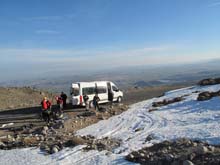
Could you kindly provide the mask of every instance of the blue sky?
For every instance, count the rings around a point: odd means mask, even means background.
[[[61,69],[74,72],[109,69],[121,66],[152,65],[158,65],[182,63],[189,63],[220,58],[220,50],[219,46],[220,40],[220,0],[61,0],[0,0],[0,53],[1,57],[0,66],[1,74],[7,75],[7,78],[13,79],[22,71],[24,77],[28,75],[35,76]],[[7,70],[7,74],[3,73]]]

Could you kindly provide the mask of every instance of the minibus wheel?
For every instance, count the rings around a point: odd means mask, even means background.
[[[121,95],[119,98],[118,96],[117,102],[120,103],[121,103],[122,99]]]

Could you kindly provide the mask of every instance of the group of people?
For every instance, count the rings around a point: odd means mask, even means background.
[[[63,109],[66,108],[66,104],[67,96],[64,92],[61,92],[60,96],[56,96],[55,99],[57,103],[57,107],[52,110],[52,102],[46,97],[45,96],[41,102],[42,110],[42,117],[45,121],[49,123],[52,117],[57,116],[57,113],[61,118],[63,114]],[[88,111],[92,103],[92,106],[93,104],[95,110],[100,110],[99,103],[100,99],[98,95],[98,93],[97,92],[93,98],[92,102],[89,101],[89,96],[85,94],[84,96],[83,94],[83,98],[85,105],[86,111]],[[109,92],[109,96],[108,97],[111,108],[112,106],[113,99],[114,97],[112,92],[111,92]]]
[[[99,94],[95,94],[94,98],[93,96],[93,101],[92,102],[95,109],[95,110],[99,110],[99,103],[100,99],[98,95]],[[86,95],[83,95],[83,99],[85,104],[86,110],[87,111],[88,111],[91,105],[90,104],[88,95],[84,94]]]
[[[98,95],[98,94],[97,92],[93,98],[92,102],[95,110],[99,110],[100,109],[99,104],[100,99]],[[86,95],[83,95],[83,99],[85,104],[86,110],[87,112],[89,110],[90,106],[89,98],[88,95],[84,94]],[[112,105],[114,96],[112,92],[109,92],[108,94],[109,104],[110,102],[110,106],[112,109]]]
[[[66,106],[67,95],[63,92],[62,92],[60,96],[56,96],[55,99],[57,103],[57,108],[54,109],[56,110],[52,110],[52,102],[46,97],[45,96],[41,102],[42,110],[42,117],[45,121],[49,123],[51,119],[52,116],[56,116],[57,114],[58,113],[61,118],[63,113],[63,108],[67,107]]]

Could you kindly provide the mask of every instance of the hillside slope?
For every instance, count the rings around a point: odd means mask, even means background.
[[[33,164],[41,164],[42,160],[46,164],[51,164],[55,163],[60,164],[132,164],[125,160],[125,156],[133,151],[141,149],[144,147],[148,147],[166,140],[173,140],[185,137],[195,140],[201,140],[209,143],[210,144],[220,144],[220,127],[219,123],[220,115],[220,97],[213,97],[204,101],[198,101],[197,99],[199,94],[205,91],[216,92],[220,90],[220,85],[213,85],[211,86],[197,86],[185,88],[168,92],[162,97],[150,99],[133,105],[129,108],[129,110],[117,116],[115,116],[107,120],[100,121],[100,122],[78,131],[77,135],[84,136],[88,135],[93,136],[99,139],[107,137],[113,139],[120,139],[121,145],[110,152],[108,151],[101,151],[93,150],[86,152],[82,148],[86,146],[79,146],[72,148],[67,148],[51,156],[45,156],[39,153],[39,149],[20,149],[5,151],[0,150],[0,162],[7,160],[11,164],[27,164],[27,162]],[[12,158],[11,154],[19,156]],[[23,160],[19,160],[22,156]]]
[[[46,96],[50,99],[54,98],[53,97],[53,94],[43,91],[38,90],[28,87],[10,87],[8,88],[0,87],[0,112],[1,110],[12,109],[24,108],[28,107],[39,106],[41,101],[44,96]]]

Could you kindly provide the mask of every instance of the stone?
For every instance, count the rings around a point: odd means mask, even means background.
[[[191,153],[189,156],[189,159],[192,160],[196,157],[196,154],[195,153]]]
[[[142,157],[145,157],[145,154],[144,153],[140,153],[141,158]]]
[[[192,145],[194,147],[196,147],[198,144],[195,142],[193,142]]]
[[[106,108],[102,107],[100,107],[98,111],[101,112],[106,112],[108,110]]]
[[[42,135],[46,136],[47,135],[47,131],[46,130],[42,130],[41,133]]]
[[[194,148],[196,153],[199,154],[204,154],[208,152],[208,148],[204,146],[201,144],[198,145],[198,146]]]
[[[48,131],[49,128],[46,126],[45,127],[44,125],[43,130]]]
[[[213,146],[208,146],[207,149],[211,152],[215,152],[215,147]]]
[[[39,136],[40,141],[44,141],[45,140],[44,136]]]
[[[51,152],[49,153],[53,154],[59,152],[59,147],[56,145],[55,145],[51,148]]]
[[[135,157],[133,154],[129,154],[129,158],[132,159]]]
[[[13,137],[11,135],[7,135],[7,138],[10,139]]]
[[[156,138],[153,136],[155,135],[151,134],[147,136],[145,140],[145,142],[150,141]]]
[[[6,147],[6,144],[2,142],[0,142],[0,149],[4,149],[2,148]]]
[[[165,156],[166,160],[170,162],[172,159],[173,161],[174,156],[171,154],[166,154]]]
[[[186,159],[183,163],[183,165],[194,165],[191,161],[187,160]]]

